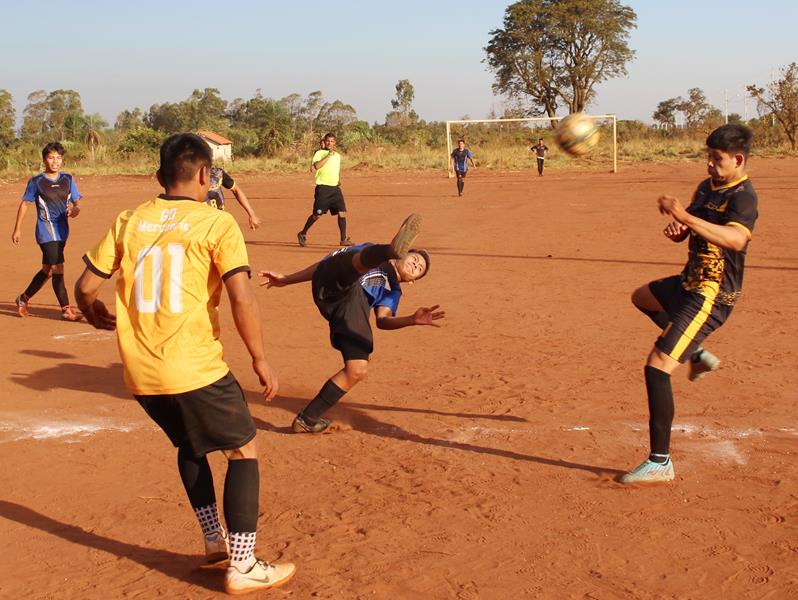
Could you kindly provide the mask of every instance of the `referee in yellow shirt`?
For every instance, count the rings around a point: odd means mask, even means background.
[[[347,235],[346,206],[340,186],[340,169],[341,157],[339,153],[335,151],[336,141],[334,134],[328,132],[322,140],[323,148],[317,150],[312,159],[312,167],[316,172],[313,210],[301,231],[297,233],[298,244],[304,247],[307,243],[307,233],[319,217],[329,211],[331,215],[337,215],[340,234],[340,246],[351,246],[353,243]]]

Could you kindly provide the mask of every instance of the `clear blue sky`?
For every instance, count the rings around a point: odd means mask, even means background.
[[[70,88],[80,92],[86,112],[100,112],[111,124],[120,110],[185,99],[196,88],[217,87],[225,99],[249,98],[259,89],[273,99],[320,89],[327,100],[340,99],[354,106],[362,120],[383,121],[398,80],[409,79],[416,89],[415,110],[425,120],[485,117],[493,107],[500,112],[504,103],[490,91],[493,78],[482,62],[490,31],[501,26],[507,0],[419,0],[255,1],[222,2],[171,0],[124,2],[88,0],[24,2],[20,0],[1,0],[4,30],[0,40],[0,86],[13,94],[19,119],[30,91]],[[638,52],[626,78],[603,84],[589,113],[614,112],[621,117],[648,121],[659,100],[685,94],[690,87],[701,87],[714,105],[723,110],[724,89],[728,89],[730,112],[743,113],[742,90],[746,83],[766,84],[773,72],[798,59],[798,2],[779,0],[704,2],[697,0],[637,0],[625,2],[638,13],[638,28],[632,33],[630,46]]]

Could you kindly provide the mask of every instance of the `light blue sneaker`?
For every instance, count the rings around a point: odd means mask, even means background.
[[[643,483],[651,483],[672,481],[675,477],[672,459],[670,457],[663,463],[658,463],[648,459],[631,471],[620,477],[619,481],[624,484]]]
[[[692,382],[702,379],[706,374],[718,369],[721,362],[717,357],[706,350],[700,349],[690,358],[689,365],[688,379]]]

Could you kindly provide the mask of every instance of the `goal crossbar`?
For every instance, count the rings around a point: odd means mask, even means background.
[[[496,123],[560,121],[563,117],[553,117],[504,118],[452,120],[446,121],[447,156],[446,158],[447,170],[450,170],[450,159],[453,149],[451,133],[451,125],[478,123]],[[611,120],[612,124],[613,166],[613,173],[617,173],[617,120],[616,115],[612,114],[596,115],[585,114],[585,116],[594,120]]]

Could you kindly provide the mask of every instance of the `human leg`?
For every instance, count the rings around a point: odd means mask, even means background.
[[[319,433],[327,429],[330,423],[327,419],[323,419],[322,415],[333,406],[359,382],[365,379],[368,369],[368,363],[367,359],[346,360],[344,368],[327,380],[314,398],[300,413],[294,421],[293,428],[295,432]]]
[[[465,172],[460,171],[456,171],[457,184],[458,196],[462,196],[464,190],[465,176],[466,176]]]
[[[539,176],[543,176],[544,163],[544,159],[538,157],[537,162],[537,168]]]

